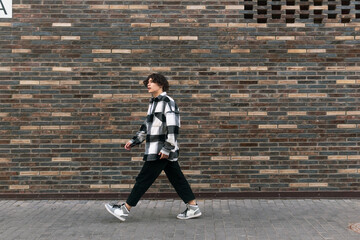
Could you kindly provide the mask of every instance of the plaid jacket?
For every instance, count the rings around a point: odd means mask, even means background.
[[[160,159],[159,153],[160,152],[169,156],[168,161],[178,161],[179,150],[177,142],[177,137],[179,133],[180,121],[179,109],[175,102],[171,97],[167,96],[166,92],[164,92],[157,97],[150,100],[147,116],[144,122],[141,126],[140,129],[132,139],[131,147],[141,144],[146,139],[145,152],[143,159],[145,161],[152,161]]]

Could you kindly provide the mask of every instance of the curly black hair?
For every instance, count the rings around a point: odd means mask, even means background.
[[[161,88],[162,86],[163,91],[165,91],[165,92],[169,90],[169,85],[168,81],[165,76],[161,75],[163,74],[154,73],[152,74],[150,74],[143,82],[144,86],[147,87],[150,78],[151,78],[153,83],[157,83]]]

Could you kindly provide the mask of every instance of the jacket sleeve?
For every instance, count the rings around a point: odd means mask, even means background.
[[[130,146],[132,147],[140,144],[144,141],[145,141],[147,133],[147,129],[146,118],[145,120],[141,126],[139,131],[136,134],[130,141],[131,141],[131,145]]]
[[[170,101],[172,102],[167,103],[167,104],[165,108],[166,126],[167,134],[165,143],[163,148],[161,149],[161,153],[162,153],[169,156],[171,151],[175,148],[177,142],[177,138],[179,133],[180,123],[180,117],[179,110],[174,102]]]

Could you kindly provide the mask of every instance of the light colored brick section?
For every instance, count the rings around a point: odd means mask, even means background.
[[[250,49],[231,49],[231,53],[250,53]]]
[[[228,117],[230,115],[229,112],[212,112],[211,111],[210,116],[215,117]]]
[[[328,183],[309,183],[309,187],[328,187]]]
[[[0,22],[0,27],[11,27],[12,25],[12,23],[2,22]]]
[[[156,72],[160,72],[171,71],[171,68],[169,67],[152,67],[152,71]]]
[[[275,40],[275,36],[257,36],[256,39],[259,40]]]
[[[22,171],[24,172],[19,172],[19,175],[22,176],[35,176],[39,175],[39,171]]]
[[[9,188],[11,190],[25,190],[30,188],[30,186],[28,185],[10,185]]]
[[[16,94],[12,95],[12,98],[17,99],[29,99],[33,98],[33,95],[29,94]]]
[[[346,160],[347,159],[347,155],[331,155],[333,156],[328,156],[328,159],[331,160]]]
[[[93,62],[112,62],[112,58],[95,58],[94,57]]]
[[[177,36],[159,36],[159,40],[165,40],[174,41],[179,40],[179,37]]]
[[[20,85],[38,85],[41,83],[39,81],[27,80],[22,80],[24,81],[20,81]]]
[[[45,80],[41,80],[43,81],[40,81],[40,85],[59,85],[60,83],[60,81],[48,80],[50,81]]]
[[[196,184],[197,183],[193,183],[191,184],[190,184],[192,188],[198,189],[201,188],[210,188],[210,184],[206,183],[202,183]]]
[[[31,49],[12,49],[12,53],[31,53]]]
[[[360,155],[348,155],[348,160],[360,160]]]
[[[248,112],[248,115],[251,116],[267,116],[267,112],[262,112],[258,111],[256,112]]]
[[[1,113],[0,111],[0,117],[6,117],[10,114],[8,113],[3,113],[5,112]]]
[[[230,116],[232,117],[243,116],[247,116],[247,113],[245,112],[230,112]]]
[[[122,9],[120,10],[127,9],[130,7],[127,5],[110,5],[110,9],[115,10],[119,10]]]
[[[246,98],[250,97],[250,94],[230,94],[230,97],[233,98]]]
[[[221,28],[226,27],[229,25],[226,23],[209,23],[209,27],[220,27]]]
[[[336,83],[339,84],[356,84],[356,80],[336,80]]]
[[[290,183],[289,186],[292,187],[308,187],[309,185],[309,183]]]
[[[132,156],[131,161],[141,161],[144,159],[141,157],[133,157]]]
[[[354,40],[354,36],[335,36],[335,40]]]
[[[360,67],[358,66],[348,66],[344,69],[346,69],[346,71],[360,71]]]
[[[232,10],[244,10],[244,5],[226,5],[225,9]]]
[[[128,184],[112,184],[111,183],[110,188],[115,189],[129,189],[133,186],[132,185]]]
[[[112,53],[116,53],[127,54],[131,54],[132,52],[132,50],[130,49],[112,49]]]
[[[276,36],[276,40],[295,40],[295,36]]]
[[[159,40],[159,37],[157,36],[140,36],[140,40],[143,41],[147,40],[150,41]]]
[[[206,6],[202,5],[190,5],[186,6],[186,9],[191,10],[201,10],[206,9]]]
[[[146,116],[146,113],[142,112],[131,112],[130,116],[131,115],[133,117],[142,117]]]
[[[168,27],[171,25],[168,23],[151,23],[151,27]]]
[[[59,130],[60,128],[60,126],[41,126],[41,129],[44,130]]]
[[[0,158],[0,163],[7,163],[11,162],[11,159],[7,158]]]
[[[288,97],[291,98],[307,98],[308,96],[308,94],[304,93],[291,93],[293,94],[289,94]]]
[[[349,115],[360,115],[360,111],[347,111],[346,114]]]
[[[211,53],[211,50],[209,49],[192,49],[191,52],[192,53],[196,54],[207,53]]]
[[[272,169],[263,169],[258,172],[261,174],[277,174],[280,172],[278,170]]]
[[[148,6],[146,5],[129,5],[129,9],[138,10],[144,10],[148,9]]]
[[[56,157],[52,158],[52,161],[55,162],[67,162],[72,161],[72,158],[68,157]]]
[[[61,40],[81,40],[81,37],[79,36],[61,36]]]
[[[21,40],[40,40],[40,36],[21,36]]]
[[[71,115],[71,113],[59,112],[56,112],[52,113],[52,116],[55,117],[70,117]]]
[[[131,70],[134,71],[147,71],[147,72],[151,71],[151,68],[149,67],[132,67]]]
[[[325,93],[309,93],[308,96],[310,98],[326,98],[327,96],[327,94]]]
[[[292,160],[307,160],[310,158],[307,156],[290,156],[289,159]]]
[[[72,25],[72,23],[53,23],[52,26],[55,27],[71,27]]]
[[[60,175],[65,176],[71,176],[80,175],[80,171],[62,171],[61,170]]]
[[[306,116],[307,114],[307,112],[303,111],[291,111],[286,113],[290,116]]]
[[[246,161],[251,159],[250,156],[232,156],[231,159],[232,160]]]
[[[210,158],[212,159],[211,160],[219,161],[222,160],[230,160],[230,156],[214,156]]]
[[[284,128],[289,129],[296,129],[297,127],[297,125],[291,124],[279,124],[278,127],[280,129]]]
[[[290,28],[291,27],[298,27],[302,28],[306,26],[305,23],[290,23],[285,25]]]
[[[92,138],[91,143],[98,143],[102,144],[111,143],[111,139],[93,139]]]
[[[113,94],[93,94],[93,98],[112,98],[113,96]]]
[[[266,160],[270,160],[270,157],[268,156],[251,156],[251,160],[260,161]]]
[[[233,183],[229,186],[231,186],[231,188],[250,188],[250,184],[248,183]]]
[[[11,139],[10,143],[13,144],[31,144],[31,140],[29,139]]]
[[[211,94],[192,94],[192,98],[211,98]]]
[[[55,176],[59,175],[59,171],[40,171],[40,175],[43,176]]]
[[[280,80],[276,83],[279,84],[293,85],[297,84],[297,80]],[[276,84],[275,82],[274,84]]]
[[[108,184],[94,184],[90,185],[90,188],[93,189],[109,189],[110,187],[110,185]]]
[[[40,128],[40,126],[21,126],[20,129],[23,130],[39,130]]]
[[[110,6],[108,5],[90,5],[90,9],[99,10],[105,10],[110,8]]]
[[[307,49],[307,53],[326,53],[326,49]]]
[[[338,123],[337,128],[355,128],[358,126],[355,124],[339,124]]]
[[[231,28],[243,28],[247,27],[247,24],[245,23],[228,23],[228,27]]]
[[[187,175],[200,175],[201,173],[201,171],[199,170],[183,170],[183,173]]]
[[[358,173],[358,170],[360,169],[356,169],[356,168],[354,169],[340,169],[336,170],[339,172],[337,173],[346,174],[354,174]]]
[[[305,53],[308,51],[305,49],[288,49],[288,53],[298,53],[296,54]]]
[[[124,144],[128,142],[130,140],[128,139],[111,139],[111,143],[122,144]]]
[[[326,115],[332,116],[337,115],[344,115],[347,113],[344,111],[328,111],[330,112],[326,112]]]
[[[284,170],[279,170],[279,174],[298,174],[299,172],[299,170],[295,169],[282,169]]]
[[[11,68],[9,67],[0,67],[0,72],[10,72],[11,70]]]
[[[107,53],[111,53],[112,50],[110,49],[92,49],[92,53],[102,53],[106,54]]]
[[[70,67],[53,67],[52,69],[53,71],[64,72],[71,72],[72,70],[72,68]]]
[[[258,128],[261,129],[277,129],[278,126],[276,125],[258,125]]]

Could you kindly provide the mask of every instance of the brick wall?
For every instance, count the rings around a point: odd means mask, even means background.
[[[145,115],[149,95],[140,82],[150,73],[159,72],[167,75],[171,85],[170,94],[177,102],[182,112],[182,126],[180,138],[181,156],[180,160],[183,170],[196,193],[220,194],[246,192],[297,192],[350,191],[359,190],[360,164],[360,89],[360,2],[343,0],[221,1],[176,1],[48,0],[13,0],[13,19],[0,19],[0,192],[4,194],[19,193],[128,193],[142,164],[143,145],[128,153],[122,147],[138,129]],[[165,176],[161,175],[149,191],[151,193],[174,193]]]

